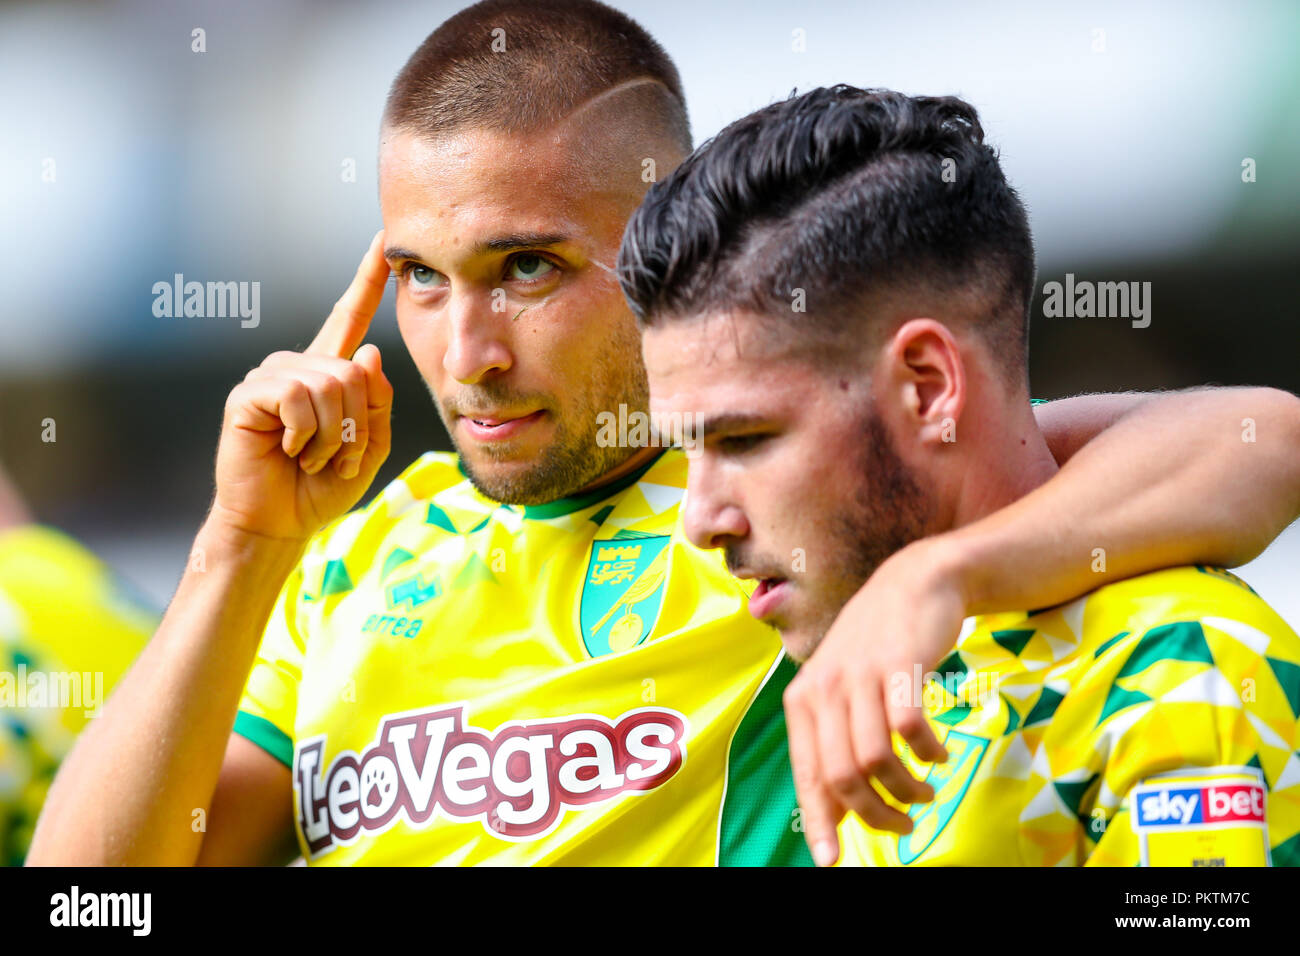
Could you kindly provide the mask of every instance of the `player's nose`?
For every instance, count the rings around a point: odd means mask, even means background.
[[[454,293],[447,312],[448,330],[447,348],[443,360],[444,369],[461,384],[475,384],[492,374],[507,371],[513,364],[513,356],[506,323],[509,317],[492,308],[492,298],[470,289],[458,294]]]
[[[743,538],[748,532],[748,525],[742,508],[732,500],[726,489],[700,460],[690,463],[687,492],[683,505],[683,529],[691,542],[702,549],[711,549],[723,546],[728,538]]]

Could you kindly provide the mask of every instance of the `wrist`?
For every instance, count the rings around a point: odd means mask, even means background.
[[[908,545],[894,556],[907,562],[911,568],[920,569],[912,574],[912,580],[918,580],[927,594],[948,594],[960,607],[963,618],[977,612],[976,603],[977,574],[979,565],[974,557],[975,547],[957,532],[947,532],[920,539]]]
[[[220,567],[259,569],[268,571],[283,567],[286,574],[301,558],[309,539],[273,537],[250,531],[232,521],[214,506],[199,531],[190,554],[189,569],[201,571],[214,564]]]

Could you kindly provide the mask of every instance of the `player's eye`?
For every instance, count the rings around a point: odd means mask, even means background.
[[[439,272],[421,264],[413,262],[408,262],[403,265],[401,272],[402,278],[413,291],[426,291],[436,288],[446,282],[445,277]]]
[[[525,253],[514,256],[508,263],[507,272],[508,277],[516,280],[527,281],[539,279],[548,275],[556,269],[555,265],[546,259],[536,254]]]
[[[721,437],[716,444],[723,453],[735,455],[742,454],[755,448],[770,436],[764,433],[751,433],[747,434]]]

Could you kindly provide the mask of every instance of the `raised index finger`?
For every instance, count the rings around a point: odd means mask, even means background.
[[[309,354],[326,355],[349,359],[362,343],[375,313],[382,299],[390,270],[383,253],[383,230],[376,234],[359,267],[352,283],[336,304],[314,339],[305,351]]]

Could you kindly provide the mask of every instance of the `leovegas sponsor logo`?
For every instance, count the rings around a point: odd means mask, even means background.
[[[382,833],[401,819],[416,827],[428,826],[436,814],[453,821],[479,821],[490,834],[514,841],[538,839],[556,828],[564,812],[607,801],[624,792],[638,793],[656,789],[675,774],[686,759],[687,718],[675,711],[658,707],[633,709],[614,719],[587,714],[544,720],[509,722],[490,732],[465,724],[463,703],[447,707],[384,716],[373,744],[360,755],[344,750],[322,769],[325,735],[305,740],[297,748],[294,768],[299,824],[313,857],[337,845],[353,843],[360,835]]]

